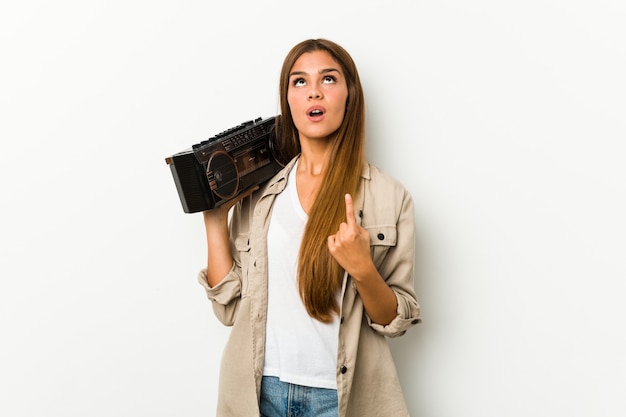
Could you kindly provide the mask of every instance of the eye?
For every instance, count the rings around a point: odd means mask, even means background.
[[[302,78],[296,78],[292,80],[292,85],[296,87],[300,87],[305,85],[306,83],[304,79]]]
[[[336,81],[336,77],[331,75],[326,75],[323,79],[323,83],[328,84],[335,83]]]

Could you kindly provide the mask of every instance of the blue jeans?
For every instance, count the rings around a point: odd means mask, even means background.
[[[338,417],[338,400],[337,391],[333,389],[316,388],[297,385],[284,382],[275,377],[264,376],[262,379],[260,405],[261,417]]]

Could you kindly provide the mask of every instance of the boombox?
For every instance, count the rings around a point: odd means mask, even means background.
[[[274,147],[276,116],[264,120],[260,118],[246,122],[222,132],[183,151],[170,156],[165,159],[171,170],[184,212],[191,213],[208,210],[218,207],[256,186],[266,182],[284,166]]]

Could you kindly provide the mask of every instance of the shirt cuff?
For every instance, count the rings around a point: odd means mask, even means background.
[[[198,281],[203,288],[205,289],[208,299],[219,304],[226,305],[230,303],[234,299],[241,296],[241,281],[234,264],[230,271],[219,284],[213,287],[210,286],[208,282],[207,272],[206,268],[201,270],[198,275]]]
[[[408,329],[421,322],[419,307],[409,302],[394,291],[398,302],[397,315],[388,325],[382,325],[372,322],[369,316],[367,319],[370,326],[379,333],[388,337],[396,337],[404,335]]]

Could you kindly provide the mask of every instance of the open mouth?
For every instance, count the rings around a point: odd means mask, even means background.
[[[320,116],[324,114],[322,110],[317,109],[309,112],[309,115],[313,117],[318,116]]]

